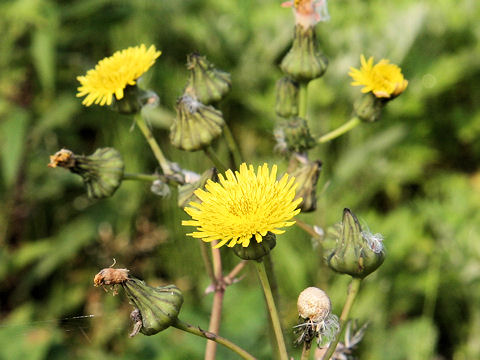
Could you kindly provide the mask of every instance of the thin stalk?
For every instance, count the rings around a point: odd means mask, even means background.
[[[306,119],[308,106],[308,82],[301,82],[299,88],[299,117],[302,118]]]
[[[309,342],[304,342],[303,344],[303,348],[301,356],[301,360],[308,360],[310,356],[311,343]]]
[[[279,355],[281,360],[287,360],[289,359],[286,348],[285,342],[283,336],[280,320],[278,314],[273,297],[269,282],[265,269],[264,261],[254,261],[257,271],[264,293],[268,309],[272,322],[273,328],[277,342]]]
[[[221,260],[220,249],[213,247],[217,244],[217,240],[211,243],[211,247],[213,264],[213,269],[215,281],[215,291],[209,325],[209,332],[216,334],[218,334],[220,327],[222,310],[223,298],[225,290],[225,286],[223,282],[222,264]],[[205,354],[205,360],[214,360],[216,355],[216,342],[211,341],[207,341],[206,349]]]
[[[124,173],[123,178],[123,180],[134,180],[141,181],[152,182],[159,179],[160,178],[156,175],[145,174],[129,173]]]
[[[177,319],[175,323],[171,325],[176,328],[198,336],[202,337],[220,344],[228,348],[237,354],[242,358],[248,360],[255,360],[256,358],[240,347],[232,342],[222,337],[207,331],[203,330],[198,327],[188,324],[178,319]]]
[[[233,158],[235,168],[238,168],[241,163],[243,162],[243,158],[240,151],[237,143],[234,138],[230,128],[226,123],[223,129],[223,130],[224,137],[228,148],[228,149],[230,153]]]
[[[165,175],[169,175],[173,174],[173,172],[168,161],[164,155],[162,151],[154,137],[149,127],[140,113],[134,116],[135,122],[138,127],[146,139],[152,150],[162,170]]]
[[[235,266],[230,272],[227,276],[224,277],[224,281],[225,285],[230,285],[234,283],[236,277],[245,266],[248,262],[247,260],[243,260]]]
[[[321,136],[317,139],[317,143],[325,143],[330,141],[346,133],[351,130],[357,126],[361,123],[361,120],[357,117],[352,117],[350,120],[336,129],[322,136]]]
[[[208,275],[212,282],[212,284],[215,284],[215,277],[212,264],[208,253],[208,244],[201,240],[199,240],[202,258]]]
[[[340,329],[336,336],[334,341],[330,343],[327,351],[322,360],[329,360],[335,351],[336,348],[349,316],[350,311],[356,297],[359,291],[362,279],[353,278],[349,286],[347,294],[347,298],[342,311],[340,318]]]
[[[223,165],[223,164],[219,158],[216,155],[214,151],[212,151],[210,147],[206,147],[203,149],[206,155],[208,156],[219,172],[224,173],[227,169],[227,167]]]
[[[295,225],[296,225],[307,233],[314,238],[319,239],[317,240],[322,240],[322,236],[315,231],[312,226],[309,225],[302,221],[297,218],[296,220],[295,218]]]

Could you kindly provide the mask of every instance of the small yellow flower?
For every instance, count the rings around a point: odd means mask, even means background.
[[[101,105],[111,105],[114,94],[117,100],[124,98],[124,90],[127,85],[131,86],[136,84],[136,80],[152,66],[157,58],[161,55],[161,52],[156,50],[155,46],[151,45],[148,49],[143,45],[132,47],[116,52],[110,57],[100,60],[94,69],[89,70],[85,76],[78,76],[77,80],[82,84],[78,89],[77,97],[88,96],[82,101],[82,105],[89,106],[94,103]]]
[[[373,57],[369,57],[368,62],[362,54],[361,56],[361,69],[359,70],[352,67],[351,66],[349,74],[354,80],[350,85],[359,86],[365,86],[362,90],[363,93],[371,92],[378,98],[392,98],[401,94],[406,88],[408,84],[408,80],[405,80],[400,67],[394,64],[390,64],[389,60],[383,59],[377,64],[373,65]]]
[[[226,178],[219,174],[220,183],[216,183],[209,180],[206,185],[205,190],[197,189],[194,194],[203,202],[199,203],[192,202],[184,209],[194,220],[183,221],[181,225],[190,226],[196,226],[198,231],[187,234],[193,237],[201,239],[206,242],[220,240],[216,247],[220,247],[228,243],[228,248],[240,244],[247,248],[254,235],[257,243],[262,242],[262,237],[268,233],[279,234],[285,233],[280,228],[293,225],[296,221],[288,221],[301,211],[297,207],[303,199],[295,199],[295,179],[285,174],[278,182],[276,178],[277,166],[273,166],[270,173],[267,163],[258,167],[256,175],[253,165],[247,166],[244,162],[234,174],[230,169],[226,173]]]

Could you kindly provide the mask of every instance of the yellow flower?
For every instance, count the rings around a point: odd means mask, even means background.
[[[220,247],[228,243],[227,247],[232,247],[238,244],[248,247],[253,236],[258,243],[262,242],[262,237],[269,232],[277,235],[285,232],[279,228],[293,225],[296,221],[288,221],[301,211],[297,207],[303,199],[295,199],[295,179],[285,174],[278,182],[276,178],[277,166],[273,166],[270,173],[267,163],[258,167],[256,175],[253,165],[247,166],[244,162],[234,174],[230,169],[226,173],[226,178],[219,174],[220,183],[216,183],[209,180],[206,185],[204,190],[199,189],[194,192],[202,203],[191,202],[185,210],[194,220],[183,221],[182,225],[197,227],[197,231],[187,235],[209,242],[219,240],[216,247]]]
[[[136,80],[152,66],[157,58],[161,55],[161,52],[156,50],[155,46],[151,45],[148,49],[143,45],[132,47],[116,52],[110,57],[100,60],[94,69],[89,70],[85,76],[78,76],[77,80],[82,84],[78,89],[77,97],[81,97],[87,95],[82,104],[86,106],[92,105],[93,103],[101,105],[111,105],[114,94],[117,100],[124,98],[124,90],[128,84],[131,86],[136,84]]]
[[[370,57],[367,62],[363,54],[361,56],[361,69],[359,70],[352,67],[351,66],[349,74],[354,80],[350,85],[359,86],[365,86],[362,90],[363,93],[372,92],[378,98],[389,98],[397,96],[405,90],[408,84],[408,81],[404,79],[401,68],[394,64],[390,64],[389,60],[383,59],[377,64],[373,65],[373,57]]]

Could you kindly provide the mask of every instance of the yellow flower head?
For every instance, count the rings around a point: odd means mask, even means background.
[[[110,57],[100,60],[94,69],[89,70],[85,76],[78,76],[77,80],[82,84],[78,89],[77,97],[81,97],[87,95],[82,104],[86,106],[92,105],[93,103],[101,105],[111,105],[114,94],[117,100],[124,98],[124,90],[127,85],[135,85],[138,78],[150,68],[161,54],[161,52],[156,50],[155,46],[151,45],[148,49],[143,45],[132,47],[116,52]]]
[[[377,64],[373,65],[373,57],[370,57],[367,62],[363,54],[361,56],[361,69],[359,70],[352,67],[351,66],[349,74],[354,80],[350,85],[359,86],[365,86],[362,90],[363,93],[372,92],[378,98],[391,98],[400,95],[406,88],[408,84],[408,81],[404,79],[401,68],[394,64],[390,64],[389,60],[383,59]]]
[[[267,163],[258,167],[256,175],[253,165],[247,166],[244,162],[235,174],[229,169],[224,176],[219,175],[220,182],[216,183],[209,180],[206,185],[205,190],[199,189],[195,191],[195,195],[203,202],[199,203],[192,202],[184,209],[194,220],[183,221],[182,225],[197,227],[197,231],[187,235],[209,242],[219,240],[216,247],[220,247],[228,243],[227,247],[234,247],[237,243],[247,247],[254,235],[257,243],[262,242],[262,237],[269,232],[276,234],[285,233],[280,228],[293,225],[296,221],[288,221],[301,211],[297,207],[303,199],[294,200],[296,187],[294,178],[285,174],[278,182],[276,178],[277,166],[273,166],[270,173]]]

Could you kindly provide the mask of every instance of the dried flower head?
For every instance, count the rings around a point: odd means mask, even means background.
[[[371,92],[378,98],[392,98],[398,96],[407,88],[408,82],[404,77],[401,71],[401,68],[394,64],[390,64],[388,60],[384,59],[380,60],[377,64],[373,65],[374,57],[370,57],[367,62],[363,54],[361,57],[361,69],[356,69],[351,66],[349,74],[354,80],[351,84],[355,86],[365,86],[362,90],[363,93]]]
[[[309,287],[302,291],[299,296],[297,302],[297,308],[300,316],[305,319],[309,319],[316,322],[323,320],[330,313],[331,309],[331,302],[327,294],[322,290],[318,288],[314,287]]]
[[[296,0],[292,1],[289,1],[282,3],[282,7],[292,7],[294,11],[296,22],[297,25],[301,25],[305,28],[315,26],[318,22],[325,21],[330,19],[327,6],[327,0]]]
[[[226,172],[225,177],[219,174],[219,184],[209,180],[205,186],[205,190],[199,189],[195,191],[195,195],[200,199],[202,203],[192,202],[184,209],[192,218],[193,220],[183,221],[181,225],[197,227],[197,231],[187,235],[209,242],[219,240],[217,247],[225,245],[232,247],[240,243],[244,247],[248,247],[253,238],[260,244],[267,233],[280,234],[284,232],[281,228],[293,225],[296,221],[289,221],[301,211],[297,207],[302,199],[294,200],[296,187],[294,178],[284,175],[279,182],[276,177],[277,165],[272,166],[271,173],[267,164],[259,166],[256,175],[253,165],[247,166],[244,162],[234,174],[230,169]]]
[[[73,152],[67,149],[61,149],[53,155],[50,156],[50,162],[47,166],[52,168],[56,168],[58,166],[62,167],[69,168],[73,166],[75,161],[73,158]]]
[[[109,267],[101,270],[94,278],[94,286],[114,285],[121,284],[128,280],[128,276],[129,270],[125,269],[117,269]]]
[[[102,106],[112,104],[113,94],[118,101],[124,97],[124,91],[127,86],[132,86],[136,84],[136,80],[142,75],[154,64],[156,59],[161,55],[161,52],[156,50],[155,46],[151,45],[148,49],[143,45],[132,47],[116,52],[110,57],[100,60],[94,69],[88,70],[86,76],[78,76],[77,79],[81,85],[78,89],[77,97],[87,96],[81,103],[86,106],[90,106],[94,103]]]

